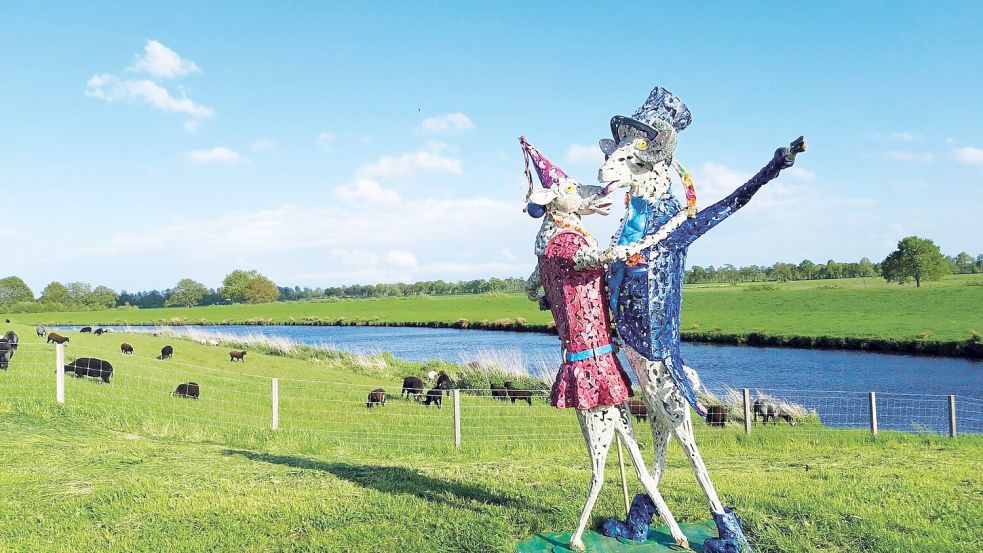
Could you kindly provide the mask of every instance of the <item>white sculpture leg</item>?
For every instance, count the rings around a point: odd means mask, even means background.
[[[592,479],[579,523],[570,540],[570,549],[577,551],[585,551],[582,537],[604,481],[604,473],[608,452],[616,432],[621,435],[627,446],[643,486],[659,510],[660,514],[669,526],[671,534],[678,544],[688,544],[677,523],[671,514],[654,481],[645,471],[645,464],[630,424],[630,414],[626,406],[624,404],[617,406],[604,406],[586,410],[577,410],[577,414],[592,464]]]
[[[690,408],[670,376],[664,363],[649,361],[626,345],[624,350],[629,361],[639,380],[649,412],[653,435],[653,443],[656,454],[652,471],[653,477],[661,478],[664,468],[666,448],[659,444],[666,444],[668,432],[675,436],[690,462],[693,471],[709,502],[712,512],[723,513],[723,506],[718,497],[696,443],[693,431]]]

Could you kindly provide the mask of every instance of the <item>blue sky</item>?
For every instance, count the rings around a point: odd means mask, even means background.
[[[983,252],[983,206],[982,7],[977,3],[823,3],[819,5],[721,3],[696,6],[618,3],[618,7],[569,3],[364,3],[288,5],[240,2],[143,5],[103,2],[88,4],[6,4],[0,10],[0,187],[3,191],[0,237],[5,246],[0,275],[19,274],[38,291],[50,280],[82,280],[130,290],[168,287],[186,275],[214,287],[231,268],[256,268],[282,284],[311,285],[527,275],[533,265],[532,242],[539,223],[521,213],[524,186],[517,137],[522,134],[569,173],[592,183],[599,163],[594,144],[606,134],[610,116],[632,113],[655,84],[665,86],[685,100],[695,122],[681,134],[676,154],[694,173],[702,206],[725,195],[766,162],[775,148],[804,133],[811,145],[794,170],[768,186],[747,207],[690,248],[690,264],[711,265],[884,258],[898,239],[911,233],[933,238],[947,254]],[[617,215],[585,221],[602,242],[615,230]]]

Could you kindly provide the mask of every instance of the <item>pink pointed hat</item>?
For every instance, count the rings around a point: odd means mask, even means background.
[[[535,167],[540,181],[543,187],[550,188],[562,178],[567,178],[567,174],[547,158],[527,141],[522,135],[519,140],[523,152],[525,163],[525,172],[528,184],[528,189],[526,197],[527,202],[526,213],[535,218],[542,217],[545,212],[543,206],[528,202],[534,187],[530,169],[530,160]]]

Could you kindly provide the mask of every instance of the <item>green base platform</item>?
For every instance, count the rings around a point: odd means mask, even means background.
[[[717,529],[712,521],[700,524],[680,524],[681,529],[690,542],[690,549],[684,549],[676,545],[668,530],[668,526],[651,527],[648,542],[635,542],[630,540],[610,538],[591,530],[585,532],[583,539],[587,552],[608,553],[622,552],[639,553],[701,551],[705,539],[718,537]],[[571,532],[537,534],[525,539],[516,546],[516,553],[567,553],[571,551],[568,546]]]

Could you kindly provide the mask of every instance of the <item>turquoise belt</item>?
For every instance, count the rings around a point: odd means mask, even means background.
[[[564,348],[563,353],[564,362],[574,362],[581,361],[592,358],[596,358],[609,353],[613,352],[613,345],[610,343],[596,348],[575,352],[567,352]]]

